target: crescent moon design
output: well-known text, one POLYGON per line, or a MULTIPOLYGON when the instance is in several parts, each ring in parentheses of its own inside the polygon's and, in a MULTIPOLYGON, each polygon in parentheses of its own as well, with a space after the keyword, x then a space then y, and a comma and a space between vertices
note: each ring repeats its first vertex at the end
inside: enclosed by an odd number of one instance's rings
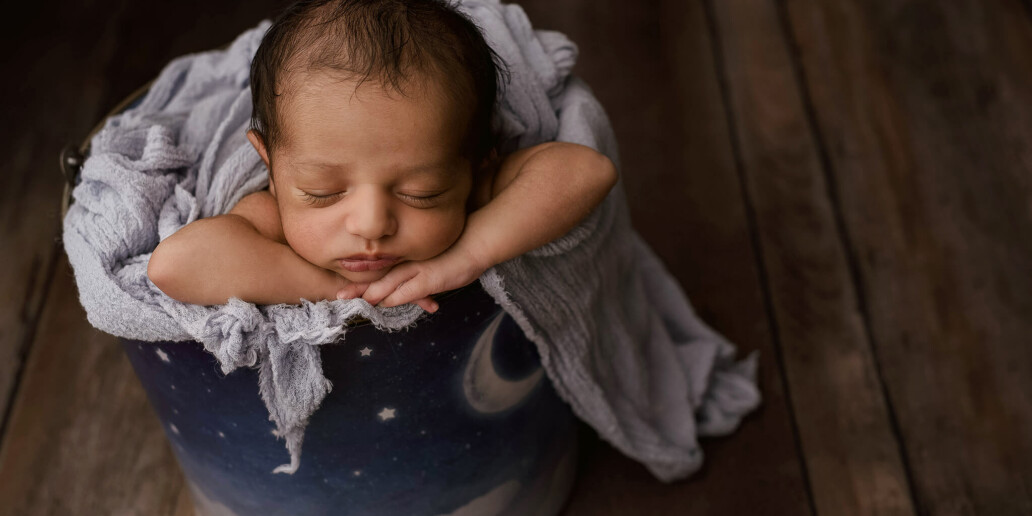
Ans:
POLYGON ((530 393, 541 379, 545 371, 540 367, 533 373, 518 381, 511 381, 501 378, 495 370, 491 357, 496 333, 501 322, 506 313, 502 311, 478 338, 464 372, 463 387, 467 400, 474 409, 481 413, 497 413, 514 407, 530 393))

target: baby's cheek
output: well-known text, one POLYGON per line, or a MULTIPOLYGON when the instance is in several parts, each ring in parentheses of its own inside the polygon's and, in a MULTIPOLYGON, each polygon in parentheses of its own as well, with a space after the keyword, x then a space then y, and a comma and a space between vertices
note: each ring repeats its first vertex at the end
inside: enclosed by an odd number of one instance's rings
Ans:
POLYGON ((319 234, 317 230, 320 226, 312 222, 299 217, 284 216, 283 225, 284 236, 289 246, 300 256, 311 263, 318 264, 324 260, 323 253, 325 246, 319 244, 326 241, 325 236, 319 234))
POLYGON ((428 258, 439 254, 451 246, 460 236, 464 227, 466 218, 464 210, 452 210, 439 213, 431 217, 427 217, 419 221, 415 234, 422 236, 421 246, 428 258))

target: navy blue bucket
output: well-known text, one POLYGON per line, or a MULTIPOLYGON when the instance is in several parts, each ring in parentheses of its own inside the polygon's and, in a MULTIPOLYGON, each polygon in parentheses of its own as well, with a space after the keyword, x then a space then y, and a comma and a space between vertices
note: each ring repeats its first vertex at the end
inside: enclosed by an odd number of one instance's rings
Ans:
MULTIPOLYGON (((476 281, 464 288, 436 297, 441 308, 409 330, 385 334, 366 322, 351 328, 342 342, 319 346, 324 373, 334 386, 311 419, 305 433, 300 469, 292 475, 271 473, 274 468, 290 461, 284 442, 273 435, 274 426, 259 394, 257 370, 242 368, 224 376, 216 359, 197 342, 145 342, 122 339, 123 347, 161 422, 190 487, 197 516, 253 515, 448 516, 548 516, 558 514, 571 492, 577 461, 577 419, 556 393, 540 365, 537 349, 476 281)), ((63 150, 60 163, 66 182, 62 213, 66 212, 92 137, 104 125, 102 120, 81 145, 63 150)), ((109 116, 136 105, 148 90, 148 84, 123 101, 109 116)))
POLYGON ((223 376, 215 358, 196 342, 153 343, 123 340, 124 348, 159 417, 190 485, 198 516, 229 515, 478 515, 546 516, 558 514, 571 491, 577 459, 577 419, 557 395, 541 367, 537 350, 515 323, 476 282, 440 300, 441 309, 407 331, 384 333, 367 323, 351 329, 342 342, 320 346, 324 373, 334 386, 307 426, 299 470, 293 475, 271 473, 276 466, 290 462, 283 440, 277 439, 258 391, 258 370, 242 368, 223 376))

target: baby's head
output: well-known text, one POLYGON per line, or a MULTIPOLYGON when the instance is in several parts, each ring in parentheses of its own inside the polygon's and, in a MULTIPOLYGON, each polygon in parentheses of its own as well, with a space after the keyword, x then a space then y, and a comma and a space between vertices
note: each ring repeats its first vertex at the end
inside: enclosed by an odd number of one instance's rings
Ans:
POLYGON ((276 198, 287 243, 303 258, 358 283, 378 279, 398 262, 421 260, 438 255, 456 241, 464 228, 471 191, 478 174, 483 174, 494 145, 491 122, 501 64, 475 25, 447 3, 439 0, 324 0, 299 2, 287 10, 267 32, 252 62, 251 83, 253 104, 252 129, 247 134, 270 170, 270 190, 276 198), (385 258, 378 261, 347 261, 351 258, 385 258))

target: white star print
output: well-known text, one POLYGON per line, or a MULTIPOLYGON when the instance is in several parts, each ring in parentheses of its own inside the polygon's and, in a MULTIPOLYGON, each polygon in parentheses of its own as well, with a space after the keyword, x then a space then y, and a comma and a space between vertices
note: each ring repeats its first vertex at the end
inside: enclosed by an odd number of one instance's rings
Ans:
POLYGON ((370 356, 372 351, 370 348, 366 347, 360 350, 360 352, 361 356, 365 357, 370 356))
POLYGON ((225 434, 223 432, 219 431, 218 434, 220 438, 225 438, 225 434))
POLYGON ((360 476, 361 476, 362 472, 359 470, 355 470, 353 473, 353 475, 357 477, 360 476))
POLYGON ((378 414, 382 421, 386 421, 395 417, 396 417, 395 413, 395 409, 391 408, 385 408, 378 414))
POLYGON ((174 434, 180 435, 180 431, 179 430, 176 426, 175 424, 170 424, 170 428, 174 434))
POLYGON ((167 354, 159 348, 156 348, 156 353, 160 358, 163 362, 170 363, 170 360, 167 354))

